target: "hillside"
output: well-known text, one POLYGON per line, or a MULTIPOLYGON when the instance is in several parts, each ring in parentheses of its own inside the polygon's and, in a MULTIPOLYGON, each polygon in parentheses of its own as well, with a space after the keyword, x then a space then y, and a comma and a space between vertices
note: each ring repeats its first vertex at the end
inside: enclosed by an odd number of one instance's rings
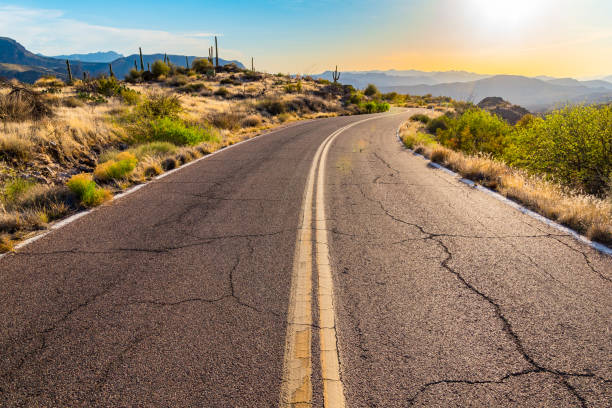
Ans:
MULTIPOLYGON (((62 79, 66 79, 67 73, 65 60, 60 60, 55 58, 38 55, 29 51, 15 40, 5 37, 0 37, 0 61, 3 65, 0 76, 7 78, 15 78, 25 82, 32 83, 37 79, 46 75, 54 75, 62 79), (9 64, 17 65, 21 67, 13 67, 9 64)), ((76 78, 81 78, 84 71, 93 76, 109 73, 108 63, 90 62, 72 60, 71 65, 72 74, 76 78)), ((117 59, 112 62, 114 72, 117 77, 122 78, 129 73, 130 69, 134 67, 134 61, 139 60, 137 53, 127 57, 117 59)), ((164 58, 164 54, 143 55, 144 64, 151 63, 164 58)), ((173 64, 185 66, 185 55, 168 55, 173 64)), ((223 65, 233 62, 240 67, 245 67, 239 62, 220 59, 218 64, 223 65)), ((190 62, 199 57, 188 56, 190 62)))
POLYGON ((487 97, 478 103, 477 106, 482 109, 486 110, 500 117, 513 126, 524 116, 530 113, 527 109, 517 105, 513 105, 499 97, 487 97))
POLYGON ((514 104, 523 106, 532 111, 541 111, 546 110, 558 104, 571 103, 596 103, 612 101, 612 90, 601 87, 597 88, 588 87, 580 84, 575 86, 560 85, 539 79, 508 75, 497 75, 492 77, 470 82, 459 82, 431 85, 397 86, 380 86, 382 92, 394 92, 418 95, 448 96, 456 100, 473 101, 478 101, 490 96, 497 96, 514 104))

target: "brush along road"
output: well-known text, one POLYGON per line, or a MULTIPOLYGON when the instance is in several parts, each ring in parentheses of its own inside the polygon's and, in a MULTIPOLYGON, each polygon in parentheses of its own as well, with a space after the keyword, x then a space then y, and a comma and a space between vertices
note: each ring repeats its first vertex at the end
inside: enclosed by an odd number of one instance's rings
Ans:
POLYGON ((407 110, 397 114, 335 118, 301 123, 234 147, 178 171, 93 212, 0 259, 0 406, 346 407, 465 406, 610 406, 611 384, 612 259, 436 169, 399 146, 395 130, 417 110, 407 110))

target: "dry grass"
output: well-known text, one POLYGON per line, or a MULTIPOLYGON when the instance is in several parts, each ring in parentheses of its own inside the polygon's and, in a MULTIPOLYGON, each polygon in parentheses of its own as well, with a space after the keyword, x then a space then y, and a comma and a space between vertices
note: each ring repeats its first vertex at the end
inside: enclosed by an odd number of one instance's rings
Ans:
POLYGON ((95 97, 79 95, 74 85, 68 86, 51 78, 41 80, 33 87, 23 87, 17 83, 6 83, 0 90, 0 198, 0 252, 10 250, 15 242, 36 230, 45 228, 48 223, 85 207, 97 205, 111 198, 111 194, 220 149, 255 136, 258 131, 276 126, 283 122, 307 118, 334 116, 344 113, 339 95, 321 93, 322 85, 304 78, 301 93, 286 95, 284 86, 297 81, 286 77, 238 72, 234 73, 220 73, 213 78, 200 75, 181 75, 155 82, 128 85, 138 98, 135 106, 120 96, 95 97), (152 96, 162 94, 178 97, 182 106, 177 120, 195 126, 214 127, 219 138, 193 146, 180 147, 168 142, 139 142, 132 133, 135 128, 144 129, 138 119, 138 107, 152 96), (265 99, 279 100, 283 111, 278 114, 269 114, 258 109, 258 102, 265 99), (15 176, 30 187, 10 199, 4 193, 15 176), (125 167, 121 155, 131 154, 138 160, 125 167), (218 91, 224 87, 228 93, 218 91))
POLYGON ((402 127, 401 136, 406 146, 434 161, 452 169, 464 177, 496 190, 505 196, 520 203, 544 216, 560 223, 586 235, 589 239, 609 245, 612 244, 612 197, 605 199, 573 192, 545 179, 512 168, 501 162, 482 155, 478 156, 470 156, 449 149, 431 141, 426 135, 420 134, 410 127, 402 127))

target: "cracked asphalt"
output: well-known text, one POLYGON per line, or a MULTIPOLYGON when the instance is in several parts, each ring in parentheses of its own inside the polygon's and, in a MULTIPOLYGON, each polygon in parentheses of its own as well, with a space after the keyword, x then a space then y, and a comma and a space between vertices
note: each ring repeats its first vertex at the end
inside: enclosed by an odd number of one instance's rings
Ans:
MULTIPOLYGON (((315 151, 330 133, 364 117, 343 117, 300 123, 210 157, 165 177, 50 234, 0 261, 0 407, 104 406, 270 407, 279 405, 289 292, 299 214, 307 176, 315 151)), ((333 277, 341 377, 348 407, 467 406, 609 407, 612 400, 612 259, 460 182, 402 148, 396 138, 396 127, 416 111, 360 123, 341 134, 331 146, 326 165, 326 212, 333 277)), ((317 331, 313 331, 313 406, 322 406, 317 331)))

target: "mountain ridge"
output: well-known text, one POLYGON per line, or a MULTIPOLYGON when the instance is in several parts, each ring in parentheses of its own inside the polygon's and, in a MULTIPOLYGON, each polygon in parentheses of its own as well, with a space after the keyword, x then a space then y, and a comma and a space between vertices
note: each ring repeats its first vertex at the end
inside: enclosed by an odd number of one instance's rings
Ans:
MULTIPOLYGON (((65 59, 59 59, 35 54, 29 51, 22 45, 15 40, 7 37, 0 37, 0 77, 15 78, 25 82, 33 82, 44 75, 53 75, 65 80, 67 76, 67 72, 65 59)), ((70 60, 73 77, 80 78, 85 71, 90 75, 95 76, 109 73, 109 64, 112 64, 114 74, 119 78, 124 78, 134 66, 134 60, 139 61, 139 54, 133 54, 129 56, 117 59, 109 63, 103 62, 91 62, 75 60, 70 60)), ((143 62, 151 64, 157 60, 162 60, 165 54, 161 53, 154 54, 143 54, 143 62)), ((185 55, 167 55, 172 63, 176 65, 185 65, 185 55)), ((238 61, 219 58, 219 65, 234 63, 244 69, 243 64, 238 61)), ((194 59, 203 57, 187 56, 190 64, 194 59)))

